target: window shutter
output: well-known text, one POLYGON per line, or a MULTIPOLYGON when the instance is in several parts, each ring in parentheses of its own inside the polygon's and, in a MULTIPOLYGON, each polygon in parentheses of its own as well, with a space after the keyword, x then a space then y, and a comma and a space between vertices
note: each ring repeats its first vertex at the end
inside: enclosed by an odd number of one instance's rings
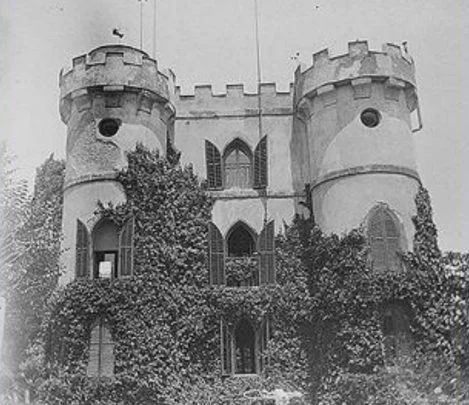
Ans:
POLYGON ((81 278, 88 277, 89 265, 88 266, 89 254, 89 236, 88 231, 85 225, 79 220, 77 220, 76 245, 76 277, 81 278))
POLYGON ((119 240, 119 251, 120 255, 119 262, 119 266, 120 270, 119 275, 123 277, 132 275, 133 265, 133 246, 134 224, 134 218, 129 218, 125 223, 121 230, 119 240))
POLYGON ((217 189, 222 188, 221 158, 220 153, 216 146, 212 143, 206 139, 205 143, 206 163, 207 175, 208 187, 211 189, 217 189))
POLYGON ((232 334, 229 329, 228 325, 227 325, 222 318, 220 321, 220 344, 221 350, 222 376, 231 375, 233 372, 233 341, 232 334))
POLYGON ((260 341, 259 343, 260 351, 260 371, 263 372, 265 368, 265 366, 269 364, 269 359, 265 353, 271 334, 271 323, 269 318, 266 318, 262 323, 259 337, 260 341))
POLYGON ((271 284, 275 284, 275 270, 274 255, 275 251, 274 246, 274 221, 272 220, 266 224, 260 234, 258 241, 259 265, 260 285, 271 284))
POLYGON ((398 253, 400 250, 399 235, 399 231, 394 219, 392 217, 385 209, 379 209, 372 217, 369 222, 368 229, 368 236, 370 244, 373 267, 376 271, 394 270, 398 270, 402 269, 402 263, 398 253))
POLYGON ((223 238, 221 233, 214 223, 209 223, 209 255, 209 269, 210 285, 225 285, 224 257, 224 249, 223 238))
POLYGON ((268 183, 267 160, 267 136, 264 136, 259 142, 255 150, 254 155, 254 188, 265 188, 268 183))

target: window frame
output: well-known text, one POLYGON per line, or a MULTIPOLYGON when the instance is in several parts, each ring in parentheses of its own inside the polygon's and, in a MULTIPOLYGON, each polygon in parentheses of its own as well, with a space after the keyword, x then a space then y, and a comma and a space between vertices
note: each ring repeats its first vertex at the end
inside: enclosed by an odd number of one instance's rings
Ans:
MULTIPOLYGON (((254 178, 253 174, 254 168, 254 157, 252 152, 248 144, 239 138, 236 138, 228 144, 225 148, 222 157, 222 182, 223 188, 228 190, 236 188, 245 189, 252 189, 254 185, 254 178), (240 151, 245 154, 249 161, 249 174, 248 183, 246 187, 227 187, 227 166, 226 159, 235 151, 240 151)), ((238 171, 241 167, 237 164, 238 171)))

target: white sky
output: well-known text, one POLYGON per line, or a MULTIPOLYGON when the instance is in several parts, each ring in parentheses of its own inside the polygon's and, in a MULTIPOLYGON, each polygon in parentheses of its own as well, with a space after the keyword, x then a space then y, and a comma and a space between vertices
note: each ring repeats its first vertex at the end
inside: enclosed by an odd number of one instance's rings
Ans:
MULTIPOLYGON (((264 81, 276 81, 282 89, 292 81, 295 64, 290 58, 298 51, 303 63, 310 64, 312 53, 328 46, 332 55, 345 52, 349 40, 368 39, 372 48, 379 49, 382 43, 408 41, 409 50, 416 63, 418 88, 425 128, 415 135, 418 165, 424 184, 431 193, 442 249, 469 251, 469 191, 466 174, 469 170, 469 133, 463 138, 463 130, 469 124, 469 46, 463 42, 469 39, 469 0, 259 0, 262 73, 264 81)), ((23 176, 31 179, 35 169, 53 151, 57 157, 64 157, 66 132, 58 113, 58 71, 73 58, 99 45, 118 42, 110 33, 116 26, 125 33, 123 43, 135 46, 139 45, 139 5, 137 0, 0 0, 0 138, 8 138, 8 144, 18 157, 17 163, 23 176)), ((172 67, 184 91, 189 92, 193 84, 210 83, 221 92, 225 83, 244 83, 248 90, 255 90, 254 0, 158 0, 157 32, 157 57, 161 67, 172 67)), ((145 16, 144 50, 152 52, 152 14, 153 0, 144 3, 145 16)))

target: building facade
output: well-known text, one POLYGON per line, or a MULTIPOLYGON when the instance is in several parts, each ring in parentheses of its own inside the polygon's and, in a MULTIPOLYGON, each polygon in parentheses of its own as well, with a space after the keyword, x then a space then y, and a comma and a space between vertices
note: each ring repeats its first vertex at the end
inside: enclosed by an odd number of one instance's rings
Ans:
MULTIPOLYGON (((421 128, 413 60, 398 46, 386 43, 380 51, 371 51, 365 41, 350 42, 347 54, 331 57, 326 50, 313 54, 313 64, 305 70, 297 68, 289 92, 278 92, 274 83, 261 83, 256 94, 247 94, 242 85, 227 85, 225 94, 213 94, 210 85, 196 86, 192 95, 184 95, 176 85, 172 71, 163 72, 155 61, 143 51, 123 45, 102 46, 72 60, 72 67, 60 73, 60 114, 67 127, 67 146, 63 225, 65 274, 61 283, 66 283, 78 277, 121 277, 132 273, 132 221, 119 229, 95 215, 97 201, 117 203, 125 202, 125 194, 116 179, 116 172, 126 166, 125 153, 140 143, 165 155, 169 147, 180 150, 182 164, 192 164, 195 172, 207 181, 209 191, 215 199, 209 233, 211 283, 238 286, 248 286, 275 283, 273 236, 303 208, 298 202, 310 197, 315 220, 325 233, 342 233, 363 225, 369 237, 373 265, 378 271, 399 270, 401 265, 397 252, 411 249, 414 230, 411 218, 415 213, 414 197, 420 184, 414 154, 413 133, 421 128), (230 280, 225 273, 225 264, 234 258, 254 256, 259 263, 259 273, 241 282, 230 280), (416 129, 412 127, 413 116, 417 117, 416 129)), ((224 343, 233 348, 247 336, 262 333, 247 322, 240 322, 224 343)), ((241 352, 247 355, 237 368, 249 374, 261 367, 251 359, 253 347, 247 345, 241 352)))

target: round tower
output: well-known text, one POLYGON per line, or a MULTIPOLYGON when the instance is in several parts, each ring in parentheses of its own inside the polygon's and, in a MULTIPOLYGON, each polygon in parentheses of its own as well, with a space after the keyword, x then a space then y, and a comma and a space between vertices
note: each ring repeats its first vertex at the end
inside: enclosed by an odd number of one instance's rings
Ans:
POLYGON ((174 92, 174 76, 170 73, 166 75, 158 70, 157 62, 149 57, 145 52, 128 46, 118 45, 100 46, 85 55, 74 58, 71 69, 63 69, 60 73, 60 114, 63 121, 67 126, 66 169, 64 192, 63 227, 64 239, 63 243, 64 253, 63 262, 66 272, 61 282, 68 282, 75 277, 77 242, 77 223, 83 224, 85 233, 90 235, 99 218, 95 216, 98 201, 117 204, 125 201, 125 194, 120 184, 115 180, 117 172, 127 165, 126 152, 133 150, 138 142, 151 150, 158 149, 161 155, 165 155, 167 141, 172 135, 171 130, 174 119, 174 109, 172 101, 174 92))
POLYGON ((370 51, 366 40, 349 43, 347 54, 331 58, 327 49, 313 55, 313 65, 304 72, 297 70, 295 80, 295 119, 299 140, 307 149, 305 182, 309 182, 311 186, 314 216, 319 226, 327 233, 341 233, 367 223, 370 214, 381 207, 386 208, 401 230, 401 248, 410 249, 414 230, 411 218, 415 211, 414 197, 420 182, 415 160, 412 133, 419 128, 413 130, 411 116, 415 112, 420 121, 416 91, 415 72, 413 61, 400 47, 392 44, 385 44, 380 52, 370 51))

